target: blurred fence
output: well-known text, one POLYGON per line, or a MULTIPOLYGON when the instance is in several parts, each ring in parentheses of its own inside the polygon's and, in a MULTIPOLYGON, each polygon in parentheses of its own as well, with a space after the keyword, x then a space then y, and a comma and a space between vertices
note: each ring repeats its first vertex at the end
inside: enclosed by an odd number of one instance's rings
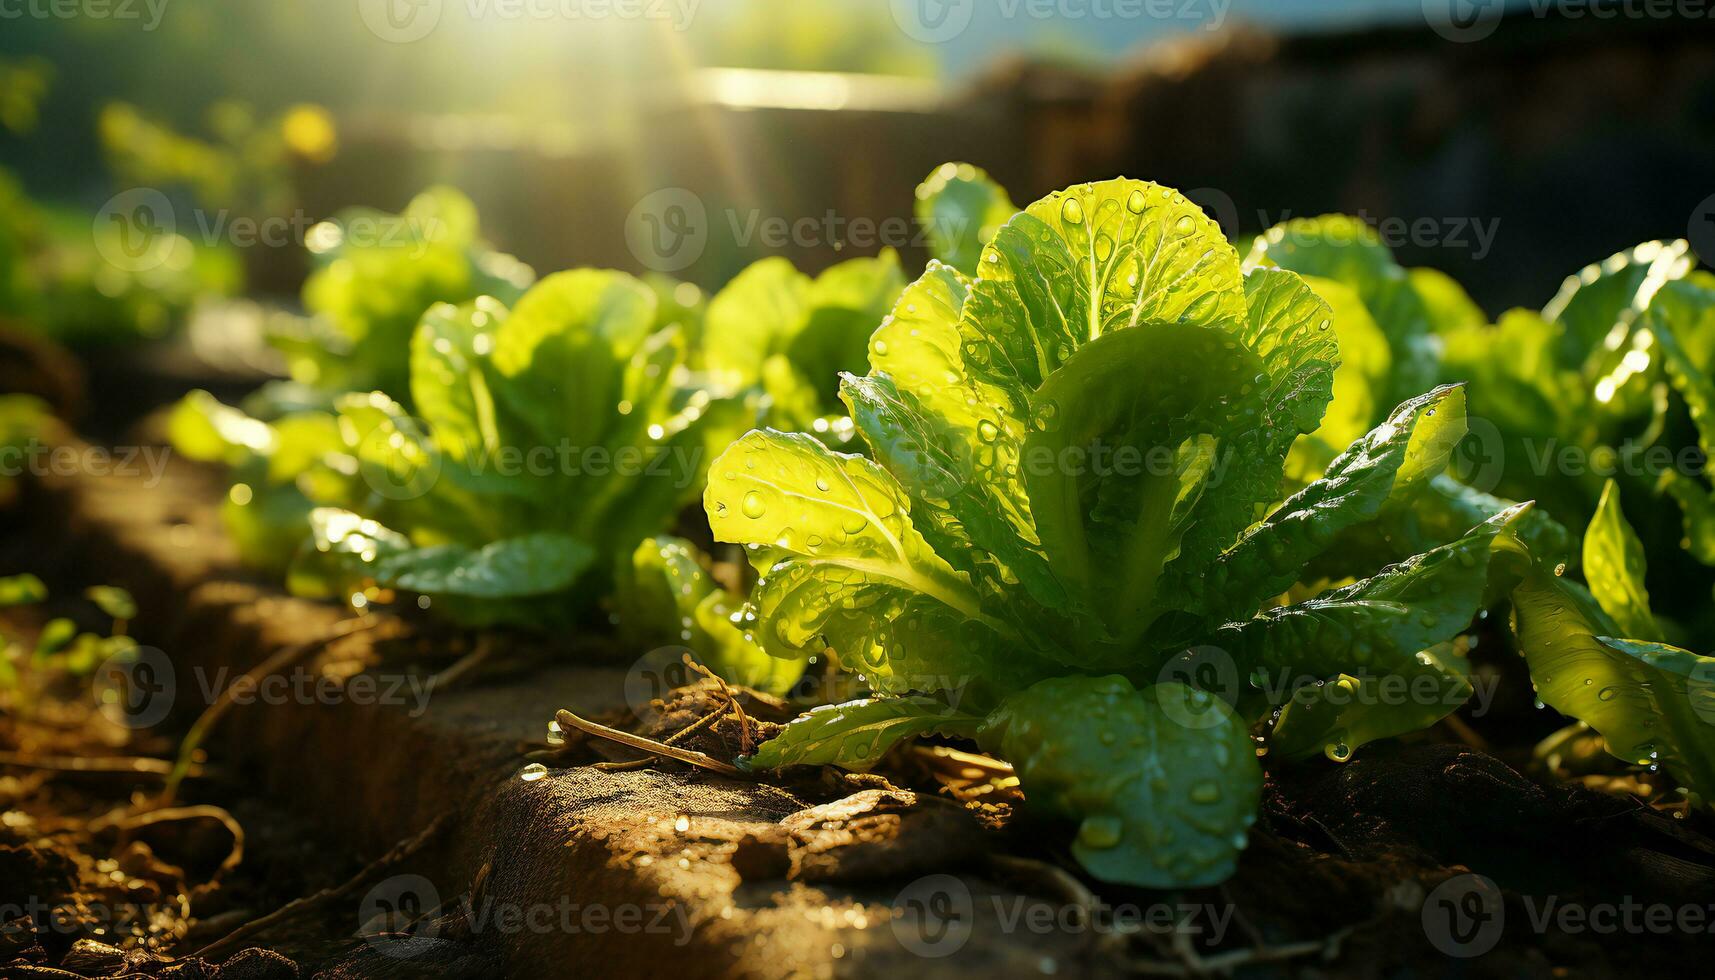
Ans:
MULTIPOLYGON (((1715 36, 1707 21, 1569 19, 1528 16, 1511 18, 1484 41, 1454 44, 1424 27, 1280 38, 1244 30, 1157 45, 1108 75, 1003 61, 959 90, 887 77, 712 70, 644 100, 647 109, 600 139, 488 119, 343 119, 343 152, 331 166, 301 175, 301 202, 313 214, 355 203, 396 206, 429 181, 453 181, 475 197, 493 238, 544 270, 587 263, 640 270, 650 265, 711 286, 762 254, 782 254, 811 269, 892 243, 917 262, 915 230, 897 234, 917 182, 940 161, 967 160, 988 168, 1022 202, 1069 183, 1125 174, 1184 188, 1238 236, 1285 218, 1337 210, 1361 214, 1384 229, 1406 263, 1437 266, 1465 281, 1492 312, 1509 304, 1538 304, 1580 263, 1648 238, 1684 237, 1715 186, 1715 36), (661 189, 678 189, 703 213, 671 212, 675 219, 701 218, 703 240, 667 258, 639 256, 637 209, 661 189)), ((653 231, 698 234, 685 224, 653 231)))

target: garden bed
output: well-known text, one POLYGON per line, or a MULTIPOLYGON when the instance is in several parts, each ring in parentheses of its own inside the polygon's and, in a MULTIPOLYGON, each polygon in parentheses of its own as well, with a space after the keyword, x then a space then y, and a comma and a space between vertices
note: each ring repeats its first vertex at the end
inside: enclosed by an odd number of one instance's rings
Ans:
POLYGON ((305 943, 303 924, 245 935, 243 945, 278 945, 310 967, 344 961, 331 976, 377 976, 403 965, 414 975, 561 976, 567 968, 612 975, 663 968, 691 975, 862 975, 987 972, 1088 975, 1137 969, 1193 974, 1259 962, 1341 976, 1445 965, 1424 905, 1437 886, 1476 871, 1505 888, 1508 931, 1482 965, 1502 973, 1576 966, 1584 973, 1619 974, 1653 963, 1665 969, 1698 941, 1690 934, 1614 938, 1530 927, 1545 901, 1684 906, 1715 902, 1715 843, 1690 825, 1624 799, 1532 782, 1489 755, 1440 740, 1370 746, 1348 765, 1314 764, 1271 772, 1259 827, 1234 879, 1221 888, 1171 893, 1088 887, 1061 850, 1002 810, 980 821, 931 791, 915 794, 900 766, 881 779, 816 773, 782 786, 729 778, 670 763, 615 773, 586 765, 605 756, 575 741, 547 756, 543 728, 558 708, 623 722, 625 660, 601 634, 563 636, 540 645, 500 636, 477 638, 380 613, 355 632, 349 610, 288 597, 235 570, 201 472, 174 465, 154 488, 129 478, 83 476, 57 484, 29 520, 69 546, 51 561, 132 589, 140 604, 136 635, 171 655, 176 674, 172 728, 186 724, 231 677, 274 659, 279 677, 347 678, 303 694, 235 707, 206 742, 209 766, 257 780, 254 793, 320 819, 324 831, 370 859, 417 838, 412 856, 379 867, 313 917, 351 937, 376 909, 403 908, 398 935, 305 943), (425 687, 481 643, 494 649, 437 690, 425 687), (542 666, 574 651, 608 669, 542 666), (550 763, 538 777, 525 766, 532 750, 550 763))
MULTIPOLYGON (((784 845, 780 821, 839 794, 802 795, 762 784, 654 768, 613 774, 574 766, 535 780, 519 779, 526 743, 542 743, 547 722, 562 706, 596 716, 623 704, 623 669, 536 667, 528 678, 502 675, 422 695, 432 676, 470 651, 469 638, 430 633, 382 613, 370 629, 323 643, 353 621, 344 609, 285 596, 234 570, 200 474, 176 468, 155 488, 121 477, 83 477, 52 488, 69 551, 54 559, 132 589, 142 610, 135 632, 175 662, 175 720, 187 722, 206 705, 209 680, 235 677, 289 650, 319 647, 302 665, 320 678, 366 666, 374 686, 346 683, 343 692, 281 699, 260 687, 257 703, 235 707, 208 743, 212 763, 258 778, 258 792, 338 821, 330 830, 375 857, 448 815, 448 826, 416 858, 372 875, 384 898, 426 911, 436 905, 411 875, 422 877, 449 909, 480 880, 474 909, 492 918, 467 924, 471 947, 513 976, 558 976, 568 963, 598 964, 617 973, 629 967, 776 975, 827 974, 842 960, 862 965, 858 972, 889 972, 908 956, 887 926, 886 909, 912 871, 940 870, 939 854, 923 853, 891 869, 903 877, 845 884, 838 859, 825 860, 812 881, 788 882, 770 858, 751 871, 779 878, 742 881, 730 857, 745 838, 784 845), (509 917, 533 913, 542 919, 519 926, 509 917)), ((1080 955, 1075 936, 1048 942, 1021 936, 972 945, 998 968, 1080 955)), ((411 956, 447 965, 458 957, 423 938, 411 956)), ((558 649, 602 650, 600 636, 557 640, 558 649)), ((807 825, 798 837, 813 846, 819 834, 807 825)), ((381 940, 378 955, 402 951, 381 940)))

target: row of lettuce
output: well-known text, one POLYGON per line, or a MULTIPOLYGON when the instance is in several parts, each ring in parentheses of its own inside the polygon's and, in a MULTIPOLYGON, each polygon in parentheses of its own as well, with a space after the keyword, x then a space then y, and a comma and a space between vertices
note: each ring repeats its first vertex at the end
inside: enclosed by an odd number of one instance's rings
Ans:
POLYGON ((168 225, 169 216, 153 214, 145 203, 142 211, 95 215, 77 208, 44 205, 30 198, 12 175, 0 169, 0 321, 12 328, 38 333, 66 346, 85 348, 162 336, 184 319, 199 300, 236 295, 243 287, 243 267, 236 249, 197 244, 168 225))
POLYGON ((1601 466, 1661 446, 1696 464, 1715 439, 1715 277, 1696 271, 1684 243, 1649 243, 1576 274, 1542 312, 1512 311, 1493 324, 1447 276, 1402 268, 1360 221, 1338 217, 1294 221, 1261 234, 1243 256, 1196 206, 1166 187, 1125 179, 1069 187, 1021 210, 978 169, 947 164, 917 191, 937 258, 910 283, 891 252, 806 276, 779 258, 757 263, 709 298, 688 284, 587 269, 542 276, 484 244, 469 201, 437 189, 411 203, 409 241, 370 242, 342 232, 365 215, 344 215, 321 232, 303 320, 277 338, 293 373, 236 408, 196 393, 172 415, 172 439, 182 454, 228 467, 227 520, 247 561, 280 572, 298 594, 370 601, 400 592, 460 624, 554 630, 613 616, 632 645, 683 644, 723 677, 784 694, 805 676, 839 674, 852 699, 813 708, 741 764, 757 770, 809 763, 868 769, 897 744, 926 734, 967 739, 1014 764, 1031 807, 1076 823, 1073 854, 1097 879, 1160 887, 1214 883, 1232 873, 1263 787, 1259 751, 1345 760, 1364 743, 1433 725, 1470 695, 1469 630, 1482 613, 1511 604, 1517 641, 1544 702, 1598 730, 1618 758, 1659 769, 1700 800, 1715 787, 1715 661, 1684 650, 1708 624, 1715 500, 1696 467, 1601 466), (714 537, 749 566, 742 585, 676 531, 696 534, 699 497, 714 537), (1546 446, 1599 461, 1590 467, 1534 466, 1546 446), (1675 574, 1651 605, 1644 554, 1675 574), (1649 516, 1633 531, 1619 501, 1649 516))

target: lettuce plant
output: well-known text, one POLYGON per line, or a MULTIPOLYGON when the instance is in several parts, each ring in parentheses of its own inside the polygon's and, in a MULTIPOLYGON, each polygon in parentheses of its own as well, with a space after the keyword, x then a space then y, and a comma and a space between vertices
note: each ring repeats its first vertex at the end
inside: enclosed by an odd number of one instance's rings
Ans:
POLYGON ((621 640, 633 649, 682 648, 725 680, 777 694, 785 693, 803 674, 803 661, 774 658, 763 652, 750 631, 743 598, 718 584, 704 566, 704 557, 689 540, 662 534, 645 540, 628 556, 621 556, 614 583, 614 618, 621 640))
MULTIPOLYGON (((1333 397, 1318 429, 1296 443, 1286 465, 1288 485, 1297 486, 1318 476, 1349 442, 1383 420, 1392 404, 1436 382, 1460 382, 1466 375, 1440 366, 1449 338, 1484 329, 1488 319, 1455 280, 1433 269, 1401 267, 1373 229, 1356 217, 1335 214, 1286 221, 1256 237, 1243 268, 1280 268, 1296 272, 1331 309, 1341 357, 1333 380, 1333 397)), ((1315 574, 1335 579, 1445 544, 1508 503, 1470 484, 1471 479, 1489 483, 1483 454, 1490 431, 1484 418, 1481 430, 1462 444, 1447 471, 1390 500, 1374 521, 1347 530, 1314 566, 1315 574)), ((1546 560, 1563 560, 1572 554, 1572 539, 1563 526, 1539 510, 1522 517, 1516 530, 1546 560)))
POLYGON ((161 336, 180 323, 200 300, 236 294, 242 284, 242 269, 235 249, 196 244, 181 234, 144 232, 140 241, 128 237, 136 229, 101 223, 92 228, 90 215, 75 209, 38 205, 8 172, 0 169, 0 315, 73 347, 84 348, 161 336), (122 252, 134 256, 135 264, 117 265, 106 258, 122 252))
MULTIPOLYGON (((1679 468, 1666 468, 1656 483, 1678 503, 1683 515, 1684 546, 1695 559, 1705 565, 1715 565, 1715 492, 1710 489, 1707 470, 1708 461, 1715 452, 1715 383, 1710 373, 1715 363, 1715 276, 1699 272, 1684 280, 1664 283, 1653 297, 1641 319, 1640 333, 1654 340, 1666 378, 1685 405, 1696 436, 1703 469, 1701 473, 1689 473, 1679 468)), ((1648 349, 1641 339, 1634 342, 1635 348, 1648 349)))
POLYGON ((1444 545, 1341 583, 1308 583, 1307 569, 1343 531, 1361 526, 1441 473, 1464 428, 1464 391, 1442 386, 1407 400, 1282 502, 1286 460, 1296 440, 1320 427, 1339 358, 1331 308, 1292 271, 1243 268, 1217 226, 1174 190, 1124 179, 1070 187, 1009 218, 981 250, 976 279, 936 261, 908 288, 870 341, 868 376, 843 378, 840 392, 873 459, 836 452, 805 434, 750 432, 711 466, 704 504, 717 540, 745 544, 762 573, 751 599, 758 641, 775 656, 827 658, 862 677, 875 697, 810 711, 743 764, 759 769, 809 762, 868 768, 900 740, 929 732, 972 739, 1013 763, 1033 808, 1078 822, 1073 853, 1096 878, 1148 886, 1202 885, 1230 875, 1255 813, 1262 776, 1248 728, 1291 700, 1276 736, 1343 760, 1364 740, 1424 725, 1453 710, 1468 689, 1458 657, 1425 654, 1463 631, 1484 601, 1491 549, 1528 507, 1496 507, 1444 545), (1335 696, 1387 677, 1426 677, 1445 694, 1431 706, 1335 696))
POLYGON ((928 230, 932 252, 937 259, 967 276, 976 276, 982 249, 1018 210, 1006 191, 981 169, 967 163, 947 163, 935 170, 916 190, 915 215, 920 226, 928 230))
MULTIPOLYGON (((1428 304, 1420 287, 1427 270, 1408 271, 1399 265, 1373 230, 1360 219, 1342 215, 1290 220, 1269 229, 1255 239, 1244 268, 1281 268, 1298 273, 1331 308, 1342 359, 1335 373, 1334 399, 1317 432, 1301 442, 1289 468, 1292 474, 1315 474, 1352 440, 1378 422, 1394 404, 1433 385, 1439 354, 1428 304)), ((1457 285, 1445 280, 1459 296, 1457 285)))
POLYGON ((491 250, 480 241, 475 206, 455 189, 436 186, 415 197, 400 215, 355 208, 313 228, 308 240, 316 265, 302 292, 308 318, 273 318, 270 341, 284 353, 294 384, 268 384, 237 408, 223 405, 205 391, 193 391, 176 408, 168 424, 172 445, 189 459, 226 466, 232 489, 223 505, 223 519, 246 565, 282 572, 307 534, 309 513, 318 506, 356 507, 366 491, 350 454, 342 444, 334 401, 349 393, 377 390, 410 405, 411 338, 425 312, 438 303, 464 303, 489 295, 504 303, 514 302, 534 279, 534 272, 514 258, 491 250))
POLYGON ((482 241, 475 206, 455 189, 436 186, 415 197, 399 215, 353 208, 312 229, 308 243, 316 264, 302 291, 308 318, 282 322, 271 339, 286 355, 292 378, 300 383, 328 392, 381 390, 401 402, 410 397, 406 351, 419 320, 434 303, 463 303, 487 295, 510 305, 535 278, 532 269, 510 256, 493 250, 482 241))
POLYGON ((1588 589, 1562 577, 1565 567, 1534 562, 1513 593, 1514 621, 1520 650, 1526 658, 1541 702, 1585 723, 1601 735, 1609 753, 1629 763, 1665 770, 1692 799, 1707 803, 1715 792, 1715 659, 1663 642, 1666 634, 1651 609, 1643 547, 1621 511, 1617 484, 1608 482, 1583 542, 1583 569, 1588 589))
POLYGON ((410 378, 415 417, 382 392, 344 396, 335 403, 341 447, 367 492, 351 507, 319 507, 309 515, 314 542, 301 550, 288 581, 303 595, 345 595, 356 581, 418 593, 459 622, 544 628, 583 615, 589 598, 603 594, 614 564, 642 540, 672 527, 680 508, 696 497, 709 459, 755 419, 755 408, 739 398, 717 398, 686 383, 686 346, 676 326, 657 330, 656 295, 644 284, 617 271, 575 270, 546 277, 509 309, 494 298, 432 307, 410 342, 410 378))
MULTIPOLYGON (((1696 295, 1715 286, 1708 274, 1694 271, 1695 262, 1685 241, 1647 242, 1572 274, 1542 311, 1511 310, 1493 324, 1467 324, 1444 334, 1443 377, 1469 381, 1473 394, 1472 412, 1486 420, 1492 489, 1501 494, 1531 496, 1562 520, 1582 526, 1594 513, 1608 475, 1618 475, 1633 495, 1655 492, 1654 478, 1633 479, 1622 464, 1658 447, 1677 451, 1670 376, 1656 342, 1664 322, 1685 321, 1690 334, 1696 295), (1560 466, 1560 453, 1571 450, 1593 465, 1560 466)), ((1669 520, 1642 529, 1651 544, 1671 548, 1677 536, 1669 520)))
MULTIPOLYGON (((1373 229, 1357 218, 1336 214, 1286 221, 1256 237, 1241 269, 1283 268, 1297 273, 1330 308, 1340 356, 1333 375, 1332 396, 1318 429, 1296 440, 1285 467, 1285 487, 1295 490, 1317 477, 1346 446, 1384 420, 1394 404, 1429 387, 1435 378, 1444 333, 1486 322, 1482 312, 1454 280, 1430 268, 1402 268, 1373 229)), ((1507 503, 1462 482, 1449 472, 1393 497, 1375 520, 1346 531, 1314 571, 1335 580, 1447 544, 1507 503)), ((935 257, 967 274, 974 274, 980 250, 1017 210, 1004 190, 970 164, 947 164, 933 172, 917 190, 917 219, 928 228, 935 257)), ((1571 546, 1565 530, 1543 513, 1534 512, 1522 519, 1520 532, 1544 554, 1565 555, 1571 546)))
POLYGON ((863 368, 869 334, 894 303, 905 284, 897 254, 887 249, 879 257, 852 259, 834 266, 814 278, 801 273, 786 258, 768 258, 749 266, 709 300, 693 348, 695 362, 717 390, 735 391, 753 387, 769 397, 768 420, 772 425, 814 432, 836 445, 849 441, 853 433, 836 396, 835 384, 840 372, 863 368))

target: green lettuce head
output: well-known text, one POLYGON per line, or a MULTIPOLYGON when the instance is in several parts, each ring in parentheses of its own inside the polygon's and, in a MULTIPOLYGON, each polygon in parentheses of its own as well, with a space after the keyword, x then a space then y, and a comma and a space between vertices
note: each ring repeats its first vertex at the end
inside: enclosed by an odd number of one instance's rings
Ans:
POLYGON ((864 678, 875 698, 811 712, 744 762, 755 769, 815 761, 865 768, 905 737, 928 733, 969 737, 1014 763, 1032 808, 1079 824, 1074 853, 1096 878, 1154 887, 1208 884, 1230 875, 1253 818, 1263 779, 1248 727, 1285 705, 1274 736, 1286 755, 1320 753, 1343 759, 1364 741, 1424 726, 1452 711, 1468 692, 1464 661, 1448 646, 1484 603, 1491 547, 1528 508, 1479 503, 1447 543, 1343 583, 1311 582, 1307 569, 1344 532, 1363 526, 1440 474, 1464 429, 1463 390, 1444 386, 1409 399, 1335 457, 1324 474, 1282 501, 1287 454, 1323 421, 1339 359, 1331 308, 1295 273, 1270 267, 1246 271, 1216 225, 1175 190, 1123 179, 1072 187, 1028 206, 981 244, 975 279, 936 261, 907 289, 870 341, 870 373, 843 379, 841 394, 872 459, 834 452, 807 435, 755 430, 712 464, 704 504, 717 539, 747 545, 763 575, 752 597, 758 641, 778 657, 824 656, 864 678), (1424 678, 1441 693, 1430 705, 1351 696, 1390 678, 1424 678))

